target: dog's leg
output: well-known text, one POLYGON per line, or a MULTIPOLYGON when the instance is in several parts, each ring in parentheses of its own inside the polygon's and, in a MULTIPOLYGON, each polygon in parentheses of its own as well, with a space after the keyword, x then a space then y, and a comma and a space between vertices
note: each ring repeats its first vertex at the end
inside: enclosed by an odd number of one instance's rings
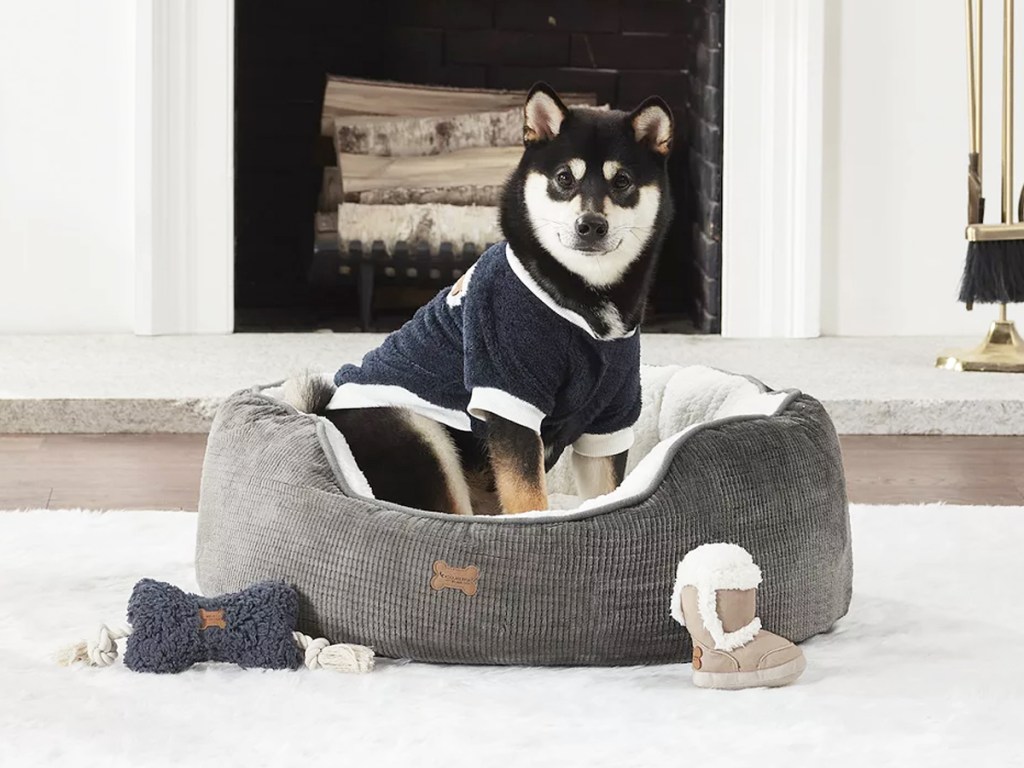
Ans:
POLYGON ((468 487, 474 516, 492 516, 501 514, 501 509, 486 441, 471 432, 445 427, 448 433, 457 448, 468 487))
POLYGON ((578 491, 584 501, 610 492, 619 486, 624 479, 628 450, 616 455, 605 457, 591 457, 576 453, 572 453, 572 467, 578 491))
POLYGON ((469 489, 461 467, 457 449, 445 428, 432 420, 398 408, 368 408, 326 411, 323 415, 335 425, 346 439, 357 463, 367 480, 376 498, 416 508, 465 515, 472 514, 469 489))
POLYGON ((487 444, 503 514, 512 514, 549 508, 544 467, 544 450, 540 436, 532 430, 493 414, 487 414, 487 444))

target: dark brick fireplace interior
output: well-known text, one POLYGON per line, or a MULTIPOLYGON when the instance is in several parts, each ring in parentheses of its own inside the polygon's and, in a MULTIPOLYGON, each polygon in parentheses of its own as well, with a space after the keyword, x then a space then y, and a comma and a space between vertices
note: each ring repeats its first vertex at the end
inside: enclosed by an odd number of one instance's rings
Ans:
POLYGON ((348 328, 356 314, 355 286, 342 281, 319 279, 313 266, 313 220, 324 164, 333 164, 330 146, 319 137, 320 113, 326 74, 455 86, 524 89, 542 79, 560 90, 596 92, 599 102, 627 109, 654 92, 671 104, 677 121, 676 148, 669 168, 678 213, 663 254, 653 297, 652 326, 717 333, 720 329, 723 35, 723 0, 382 0, 357 4, 333 0, 301 0, 284 4, 243 0, 236 4, 236 301, 239 330, 287 330, 314 327, 348 328))

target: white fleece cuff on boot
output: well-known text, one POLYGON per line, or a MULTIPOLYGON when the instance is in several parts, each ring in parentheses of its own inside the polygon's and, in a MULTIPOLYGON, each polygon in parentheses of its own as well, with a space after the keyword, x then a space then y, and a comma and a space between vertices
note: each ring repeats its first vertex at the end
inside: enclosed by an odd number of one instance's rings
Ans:
POLYGON ((701 619, 714 640, 717 650, 730 651, 739 648, 754 638, 761 628, 761 623, 758 617, 734 632, 726 632, 718 615, 717 602, 717 589, 745 590, 758 588, 763 576, 748 551, 738 545, 726 543, 703 544, 689 552, 679 564, 672 596, 671 615, 681 625, 686 626, 681 604, 681 597, 684 587, 691 586, 697 590, 697 604, 701 619))

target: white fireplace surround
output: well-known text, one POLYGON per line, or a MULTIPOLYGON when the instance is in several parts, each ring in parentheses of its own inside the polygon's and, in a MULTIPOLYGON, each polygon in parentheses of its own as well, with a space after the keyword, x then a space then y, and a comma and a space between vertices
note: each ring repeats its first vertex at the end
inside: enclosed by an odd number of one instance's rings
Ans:
MULTIPOLYGON (((824 5, 818 0, 727 0, 725 19, 725 124, 723 196, 723 282, 722 333, 730 337, 812 337, 820 335, 821 310, 824 5)), ((234 325, 233 140, 234 0, 140 0, 138 5, 137 152, 136 332, 144 335, 182 333, 229 333, 234 325)))

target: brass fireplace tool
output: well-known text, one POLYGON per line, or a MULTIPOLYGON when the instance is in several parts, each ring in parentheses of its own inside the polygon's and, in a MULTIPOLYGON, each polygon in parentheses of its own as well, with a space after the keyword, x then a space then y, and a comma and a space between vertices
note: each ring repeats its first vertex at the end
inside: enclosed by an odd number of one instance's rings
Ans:
POLYGON ((1003 0, 1002 136, 1002 224, 983 224, 985 203, 982 193, 981 157, 982 135, 982 0, 967 0, 968 97, 970 116, 970 149, 968 175, 968 225, 966 229, 968 249, 959 298, 971 311, 974 302, 999 304, 999 317, 991 324, 987 337, 981 345, 971 350, 958 350, 941 355, 937 360, 937 366, 959 371, 1024 372, 1024 344, 1012 321, 1007 319, 1007 304, 1024 301, 1024 209, 1024 189, 1016 207, 1016 224, 1014 218, 1013 169, 1013 124, 1014 0, 1003 0))

